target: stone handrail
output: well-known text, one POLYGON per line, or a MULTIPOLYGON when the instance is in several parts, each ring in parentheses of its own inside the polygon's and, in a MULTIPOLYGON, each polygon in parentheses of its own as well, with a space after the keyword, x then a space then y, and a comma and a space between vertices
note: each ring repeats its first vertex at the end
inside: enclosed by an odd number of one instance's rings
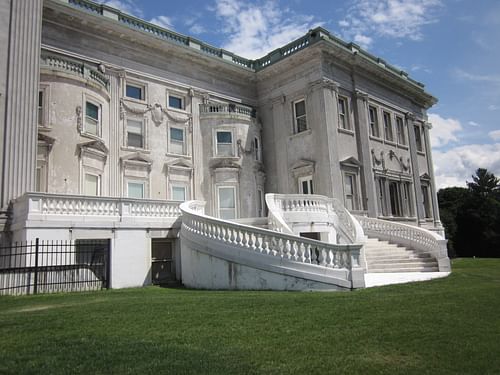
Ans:
POLYGON ((246 106, 238 104, 228 103, 215 103, 211 102, 213 103, 200 104, 200 114, 212 114, 216 113, 225 114, 235 114, 247 116, 254 118, 256 117, 256 111, 251 107, 246 106))
POLYGON ((103 74, 96 69, 80 61, 45 51, 42 51, 41 56, 41 68, 45 67, 51 70, 56 70, 75 75, 83 79, 88 79, 97 83, 107 89, 109 81, 104 74, 103 74))
POLYGON ((181 213, 179 207, 180 202, 176 201, 169 201, 142 199, 102 197, 40 193, 27 193, 14 201, 14 210, 25 215, 34 214, 68 216, 92 216, 115 217, 138 217, 175 218, 179 217, 181 213))
POLYGON ((287 259, 291 261, 316 265, 329 268, 352 270, 354 268, 360 268, 360 256, 361 244, 341 245, 327 243, 293 235, 236 223, 204 215, 199 208, 205 202, 190 201, 181 204, 180 208, 182 212, 182 229, 193 235, 209 239, 213 239, 232 246, 239 250, 243 249, 252 252, 287 259))
POLYGON ((292 230, 285 221, 282 216, 280 207, 278 205, 280 202, 275 199, 275 194, 266 194, 265 199, 268 210, 268 226, 271 230, 279 232, 285 232, 283 233, 293 234, 292 230))
POLYGON ((435 257, 438 262, 440 271, 450 271, 450 266, 449 259, 447 255, 447 240, 435 233, 420 227, 375 218, 371 218, 363 216, 356 216, 356 218, 361 225, 365 233, 369 236, 371 236, 410 248, 424 253, 428 253, 435 257))
MULTIPOLYGON (((319 195, 287 194, 266 194, 266 202, 268 206, 269 216, 273 221, 270 225, 280 221, 274 218, 280 218, 284 223, 283 213, 288 212, 319 212, 323 213, 329 217, 329 221, 333 223, 346 239, 348 243, 355 243, 363 242, 364 238, 363 230, 353 217, 338 200, 319 195)), ((286 228, 290 227, 285 223, 286 228)))

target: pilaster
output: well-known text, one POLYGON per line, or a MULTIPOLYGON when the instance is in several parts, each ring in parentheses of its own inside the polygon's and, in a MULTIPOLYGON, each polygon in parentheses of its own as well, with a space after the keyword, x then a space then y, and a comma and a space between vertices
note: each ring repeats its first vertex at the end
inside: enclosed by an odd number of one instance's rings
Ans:
POLYGON ((424 130, 425 144, 428 172, 430 176, 430 182, 432 202, 433 214, 434 222, 434 226, 441 229, 442 225, 440 219, 439 209, 436 186, 435 182, 434 167, 433 163, 431 146, 430 141, 430 130, 432 127, 431 123, 425 122, 424 125, 424 130))
POLYGON ((110 75, 110 80, 109 84, 110 90, 110 104, 109 109, 110 113, 109 132, 109 148, 110 150, 108 162, 109 178, 109 195, 113 197, 120 197, 121 185, 122 187, 120 168, 120 121, 121 123, 120 114, 120 92, 123 86, 125 76, 124 72, 119 72, 117 75, 115 74, 110 75))
POLYGON ((423 204, 423 199, 421 189, 421 185, 419 169, 418 162, 418 156, 416 142, 415 132, 414 128, 415 118, 414 114, 408 112, 405 117, 406 117, 406 121, 409 141, 411 162, 412 166, 413 182, 415 197, 416 211, 418 223, 421 224, 425 222, 425 216, 423 204))
POLYGON ((275 137, 275 153, 277 172, 277 186, 278 190, 277 193, 291 193, 289 185, 289 179, 288 172, 289 174, 288 157, 288 140, 290 133, 290 127, 285 118, 285 113, 284 106, 286 102, 286 97, 283 95, 272 100, 272 108, 273 126, 275 137))
POLYGON ((3 168, 0 207, 3 210, 7 208, 11 200, 20 196, 28 191, 33 191, 35 187, 35 179, 37 136, 37 104, 39 81, 39 68, 42 16, 42 0, 11 0, 11 10, 8 57, 5 120, 4 125, 5 129, 3 147, 3 168))
POLYGON ((203 200, 207 200, 207 197, 204 197, 202 186, 203 186, 203 142, 200 123, 200 103, 201 105, 205 94, 190 90, 191 98, 191 122, 192 130, 191 134, 192 138, 192 154, 193 168, 194 170, 192 176, 193 195, 192 199, 203 200))
POLYGON ((377 195, 373 170, 372 165, 372 159, 370 151, 369 126, 368 123, 368 94, 358 90, 355 90, 354 97, 355 127, 358 153, 362 164, 361 173, 361 180, 362 194, 364 198, 362 204, 364 210, 367 210, 370 217, 377 217, 377 195))

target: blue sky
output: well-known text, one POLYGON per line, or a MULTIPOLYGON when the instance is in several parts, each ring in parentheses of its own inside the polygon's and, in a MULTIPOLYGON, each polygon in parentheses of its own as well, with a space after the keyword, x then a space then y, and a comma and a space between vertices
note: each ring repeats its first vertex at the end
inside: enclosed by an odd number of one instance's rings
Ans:
POLYGON ((232 0, 185 0, 180 2, 151 0, 105 0, 101 2, 180 33, 192 36, 218 47, 223 47, 246 58, 257 58, 306 33, 309 29, 320 25, 348 42, 354 41, 372 53, 408 72, 411 77, 425 84, 428 91, 439 99, 439 103, 429 110, 429 119, 433 126, 431 133, 437 186, 464 186, 478 167, 489 168, 498 178, 500 170, 500 0, 358 0, 313 1, 309 0, 264 0, 254 1, 232 0))

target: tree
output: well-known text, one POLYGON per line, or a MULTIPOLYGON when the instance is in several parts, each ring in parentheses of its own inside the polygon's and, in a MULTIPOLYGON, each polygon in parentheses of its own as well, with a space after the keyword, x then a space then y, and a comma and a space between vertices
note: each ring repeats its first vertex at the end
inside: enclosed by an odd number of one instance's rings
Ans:
POLYGON ((456 218, 464 203, 467 199, 469 194, 469 189, 460 187, 450 187, 448 188, 440 189, 438 192, 438 198, 441 220, 445 229, 447 240, 448 238, 448 246, 449 256, 452 257, 457 256, 455 243, 456 239, 457 227, 456 218))
POLYGON ((488 173, 487 169, 479 168, 476 171, 476 175, 472 175, 473 182, 467 182, 469 189, 472 193, 481 195, 485 196, 496 195, 500 190, 500 180, 492 173, 488 173))

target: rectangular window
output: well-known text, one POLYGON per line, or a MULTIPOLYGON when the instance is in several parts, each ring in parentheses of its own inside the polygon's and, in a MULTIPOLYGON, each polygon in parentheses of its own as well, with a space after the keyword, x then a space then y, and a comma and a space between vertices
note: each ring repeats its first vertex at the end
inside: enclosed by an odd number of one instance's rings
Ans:
POLYGON ((257 192, 257 216, 260 217, 264 216, 263 208, 264 204, 263 205, 264 196, 262 190, 258 189, 257 192))
POLYGON ((184 138, 184 129, 180 128, 170 127, 169 133, 170 139, 170 145, 169 152, 176 154, 185 154, 185 150, 184 145, 185 145, 184 138))
POLYGON ((415 135, 416 145, 417 151, 423 152, 423 146, 421 134, 420 127, 418 126, 414 126, 415 135))
POLYGON ((144 87, 128 84, 126 86, 126 97, 135 99, 140 100, 145 100, 144 89, 144 87))
POLYGON ((302 132, 307 130, 307 124, 306 111, 305 100, 301 100, 294 103, 294 107, 295 127, 295 132, 298 133, 302 132))
POLYGON ((172 186, 171 191, 171 195, 173 200, 180 201, 185 201, 186 199, 186 187, 184 186, 172 186))
POLYGON ((84 177, 84 195, 91 196, 99 196, 100 194, 100 176, 86 173, 84 177))
POLYGON ((299 185, 299 193, 302 194, 314 194, 313 187, 313 183, 312 176, 305 176, 307 177, 302 177, 298 179, 299 185))
POLYGON ((217 131, 216 136, 216 155, 219 156, 234 156, 233 146, 232 139, 232 132, 230 131, 217 131))
POLYGON ((376 108, 372 106, 369 106, 369 115, 370 131, 370 135, 374 136, 375 137, 379 137, 378 117, 376 108))
POLYGON ((392 126, 392 122, 390 113, 384 111, 383 113, 384 127, 385 139, 389 141, 393 141, 393 135, 392 126))
POLYGON ((183 98, 178 96, 169 95, 168 98, 168 107, 178 109, 184 109, 183 100, 183 98))
POLYGON ((431 211, 429 196, 429 190, 428 186, 424 185, 421 185, 422 198, 423 202, 425 218, 432 218, 431 211))
POLYGON ((345 98, 339 97, 338 102, 339 123, 339 126, 343 129, 349 130, 350 128, 349 122, 348 119, 348 112, 347 101, 345 98))
POLYGON ((261 152, 259 139, 256 137, 254 138, 255 154, 255 160, 260 161, 261 161, 261 152))
POLYGON ((38 94, 38 124, 39 126, 43 126, 44 122, 44 91, 42 90, 40 90, 38 94))
POLYGON ((127 196, 130 198, 140 198, 140 199, 144 198, 144 183, 136 182, 128 182, 127 187, 128 191, 127 192, 127 196))
POLYGON ((401 191, 399 182, 391 181, 389 183, 390 205, 391 204, 390 212, 391 210, 391 215, 395 217, 401 217, 402 215, 401 204, 401 191))
POLYGON ((143 124, 143 122, 136 120, 128 119, 127 122, 127 146, 131 147, 140 148, 144 148, 143 124))
POLYGON ((345 174, 345 187, 344 185, 345 192, 344 190, 345 198, 345 207, 349 210, 356 210, 357 208, 357 197, 356 180, 355 175, 351 174, 345 174))
POLYGON ((228 220, 236 218, 235 192, 235 187, 219 187, 218 190, 219 218, 228 220))
POLYGON ((396 124, 397 136, 397 140, 398 144, 402 145, 406 145, 406 141, 404 129, 404 125, 403 118, 396 116, 396 124))
POLYGON ((99 106, 91 102, 87 101, 86 103, 85 116, 85 127, 84 131, 91 134, 99 136, 100 111, 99 106))

